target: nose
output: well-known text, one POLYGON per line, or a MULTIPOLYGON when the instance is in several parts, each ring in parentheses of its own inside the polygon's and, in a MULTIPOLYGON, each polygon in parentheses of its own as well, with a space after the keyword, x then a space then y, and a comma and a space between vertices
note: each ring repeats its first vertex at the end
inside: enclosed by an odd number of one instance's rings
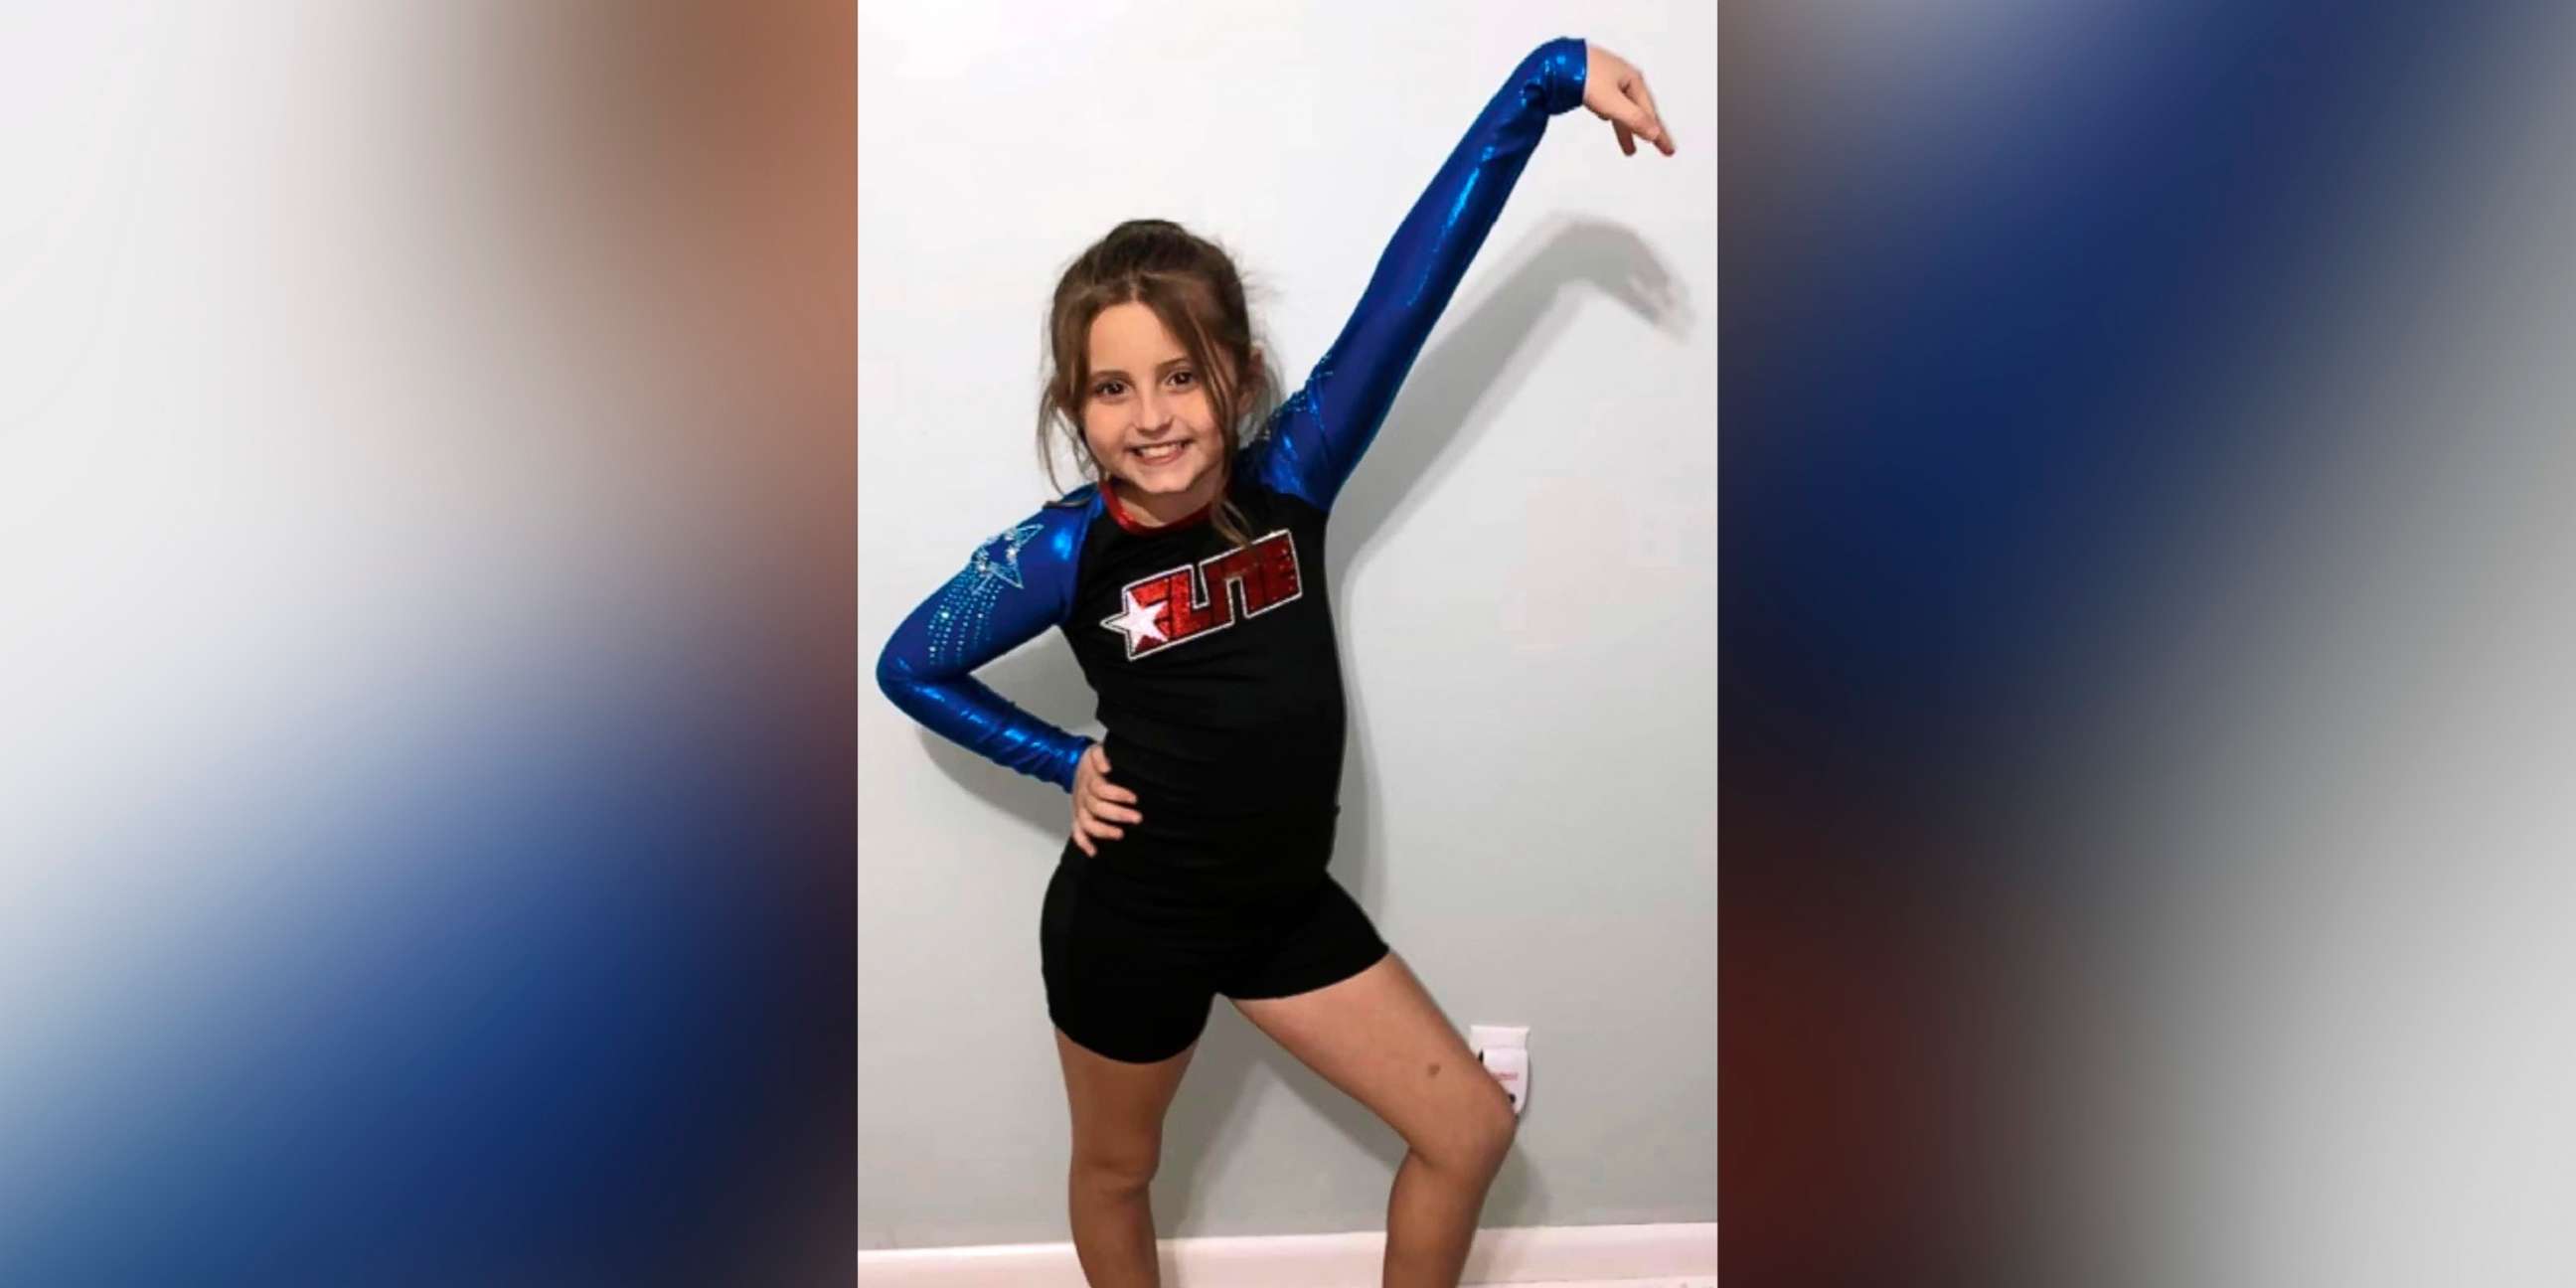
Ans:
POLYGON ((1158 435, 1169 429, 1173 420, 1173 408, 1157 389, 1141 389, 1135 405, 1137 409, 1135 427, 1140 434, 1151 436, 1158 435))

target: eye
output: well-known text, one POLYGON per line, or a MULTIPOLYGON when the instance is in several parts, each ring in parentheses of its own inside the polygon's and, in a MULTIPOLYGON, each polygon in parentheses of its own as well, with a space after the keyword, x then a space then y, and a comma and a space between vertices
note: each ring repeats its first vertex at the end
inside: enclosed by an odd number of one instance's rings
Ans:
POLYGON ((1093 387, 1093 394, 1098 397, 1115 397, 1124 387, 1123 381, 1111 379, 1100 382, 1093 387))
POLYGON ((1195 373, 1187 369, 1181 369, 1174 372, 1170 378, 1176 387, 1183 388, 1190 387, 1196 383, 1195 373))

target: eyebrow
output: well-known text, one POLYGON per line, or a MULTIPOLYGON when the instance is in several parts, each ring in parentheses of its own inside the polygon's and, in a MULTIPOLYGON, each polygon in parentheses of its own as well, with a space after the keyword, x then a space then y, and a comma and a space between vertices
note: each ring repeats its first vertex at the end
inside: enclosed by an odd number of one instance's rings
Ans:
MULTIPOLYGON (((1096 368, 1090 375, 1094 381, 1110 377, 1128 378, 1128 373, 1121 368, 1096 368)), ((1167 371, 1175 367, 1188 364, 1192 361, 1186 354, 1165 361, 1157 365, 1156 371, 1167 371)))

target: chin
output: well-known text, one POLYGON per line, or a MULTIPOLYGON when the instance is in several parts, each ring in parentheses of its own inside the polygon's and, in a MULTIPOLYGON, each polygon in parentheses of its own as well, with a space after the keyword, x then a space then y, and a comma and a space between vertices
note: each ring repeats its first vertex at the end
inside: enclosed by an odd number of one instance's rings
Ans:
POLYGON ((1127 481, 1139 491, 1150 495, 1165 496, 1176 496, 1184 494, 1201 484, 1208 476, 1211 471, 1200 471, 1184 478, 1155 481, 1128 476, 1127 481))

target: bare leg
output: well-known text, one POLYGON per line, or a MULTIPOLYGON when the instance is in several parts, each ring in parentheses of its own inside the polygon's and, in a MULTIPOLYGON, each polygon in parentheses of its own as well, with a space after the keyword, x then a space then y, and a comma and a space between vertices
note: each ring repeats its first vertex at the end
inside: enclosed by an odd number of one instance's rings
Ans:
POLYGON ((1386 1288, 1456 1288, 1488 1190, 1518 1125, 1507 1095, 1483 1068, 1401 959, 1392 954, 1350 979, 1293 998, 1237 1000, 1241 1013, 1315 1071, 1375 1112, 1401 1135, 1409 1145, 1390 1194, 1383 1282, 1386 1288))
POLYGON ((1072 1117, 1072 1158, 1069 1177, 1069 1209, 1073 1241, 1087 1281, 1095 1288, 1159 1288, 1160 1278, 1148 1187, 1158 1165, 1163 1121, 1196 1045, 1166 1060, 1146 1065, 1113 1060, 1082 1048, 1059 1030, 1056 1035, 1072 1117))

